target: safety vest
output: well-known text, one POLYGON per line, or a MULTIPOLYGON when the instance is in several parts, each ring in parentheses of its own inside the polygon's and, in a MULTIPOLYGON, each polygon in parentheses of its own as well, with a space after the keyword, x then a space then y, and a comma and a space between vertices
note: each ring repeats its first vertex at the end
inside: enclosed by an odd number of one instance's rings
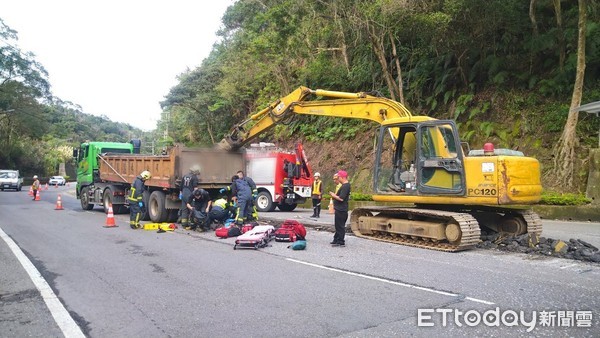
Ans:
POLYGON ((312 194, 319 195, 321 195, 321 190, 322 182, 321 180, 317 181, 316 179, 313 183, 312 192, 312 194))
POLYGON ((225 199, 222 198, 215 201, 214 200, 213 207, 219 207, 223 209, 224 211, 227 207, 228 203, 225 199))

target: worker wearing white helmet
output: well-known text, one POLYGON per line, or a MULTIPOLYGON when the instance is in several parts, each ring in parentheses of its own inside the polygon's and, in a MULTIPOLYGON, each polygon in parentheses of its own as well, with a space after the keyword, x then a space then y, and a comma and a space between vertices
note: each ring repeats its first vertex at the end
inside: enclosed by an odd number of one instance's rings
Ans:
POLYGON ((314 175, 314 179, 312 187, 312 195, 313 213, 312 218, 319 218, 320 216, 321 207, 322 193, 322 182, 320 176, 321 176, 319 172, 315 172, 314 175))
POLYGON ((143 193, 146 189, 145 182, 151 178, 151 173, 146 170, 139 174, 134 180, 131 186, 127 199, 129 203, 130 211, 130 227, 133 229, 137 229, 141 227, 140 222, 141 214, 145 212, 145 208, 143 198, 143 193))
POLYGON ((34 174, 33 179, 34 180, 32 184, 33 200, 35 201, 38 191, 40 187, 40 182, 37 175, 35 175, 34 174))

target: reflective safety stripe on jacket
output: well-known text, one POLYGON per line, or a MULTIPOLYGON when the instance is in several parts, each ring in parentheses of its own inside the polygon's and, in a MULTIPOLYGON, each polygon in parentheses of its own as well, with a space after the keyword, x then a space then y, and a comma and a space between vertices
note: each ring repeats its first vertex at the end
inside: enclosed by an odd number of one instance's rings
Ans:
POLYGON ((127 198, 130 201, 138 202, 143 200, 143 193, 145 190, 145 186, 140 176, 138 176, 134 181, 131 187, 130 192, 130 193, 127 198))

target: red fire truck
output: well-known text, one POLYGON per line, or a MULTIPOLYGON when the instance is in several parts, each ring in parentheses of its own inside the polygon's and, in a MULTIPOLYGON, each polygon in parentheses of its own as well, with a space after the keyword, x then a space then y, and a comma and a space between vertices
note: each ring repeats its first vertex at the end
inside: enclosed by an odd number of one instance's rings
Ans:
POLYGON ((255 181, 258 191, 256 202, 257 209, 262 212, 273 211, 277 208, 283 211, 291 211, 311 197, 311 192, 313 180, 312 173, 301 143, 297 144, 294 152, 285 151, 276 147, 273 143, 262 143, 256 144, 251 144, 246 152, 247 160, 247 175, 255 181))

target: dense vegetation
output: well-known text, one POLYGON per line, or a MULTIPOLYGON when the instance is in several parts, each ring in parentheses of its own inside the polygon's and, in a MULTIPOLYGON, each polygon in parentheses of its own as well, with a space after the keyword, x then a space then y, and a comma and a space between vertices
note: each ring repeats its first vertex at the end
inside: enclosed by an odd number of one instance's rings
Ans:
MULTIPOLYGON (((415 114, 455 119, 459 122, 462 138, 477 147, 490 140, 500 147, 519 149, 543 161, 545 173, 551 169, 556 145, 566 124, 577 71, 578 31, 582 5, 587 11, 585 66, 581 103, 596 101, 600 96, 600 31, 598 5, 593 1, 509 0, 431 0, 409 1, 387 0, 358 1, 352 0, 239 0, 226 11, 222 21, 221 40, 199 67, 183 73, 161 106, 170 113, 169 128, 175 141, 196 144, 211 144, 220 140, 230 127, 300 85, 340 91, 375 91, 405 104, 415 114)), ((288 125, 276 128, 274 134, 264 136, 270 140, 288 140, 292 134, 306 142, 322 143, 336 139, 353 139, 374 127, 363 121, 300 116, 288 125)), ((597 146, 599 120, 590 114, 582 114, 578 124, 575 174, 579 184, 584 181, 582 165, 587 158, 587 148, 597 146)), ((555 180, 546 178, 547 184, 555 180)))
POLYGON ((138 129, 126 124, 113 122, 104 116, 100 117, 83 113, 79 106, 52 96, 47 73, 42 65, 37 62, 33 54, 22 51, 17 44, 17 32, 6 26, 0 18, 0 62, 0 169, 19 169, 24 176, 36 175, 47 176, 58 174, 59 163, 71 163, 72 149, 85 140, 99 140, 127 142, 132 138, 148 137, 138 129))

